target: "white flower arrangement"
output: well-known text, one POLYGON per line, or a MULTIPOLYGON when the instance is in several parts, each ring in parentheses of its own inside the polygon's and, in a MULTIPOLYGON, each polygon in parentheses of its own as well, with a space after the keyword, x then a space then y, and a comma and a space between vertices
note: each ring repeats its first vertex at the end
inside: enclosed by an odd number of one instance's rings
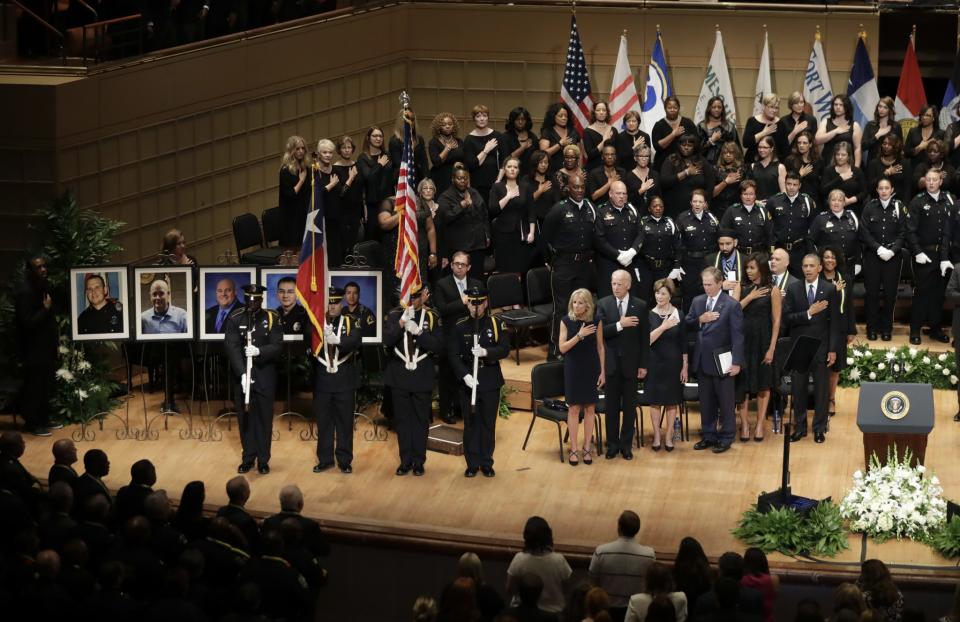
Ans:
POLYGON ((60 366, 55 374, 57 381, 51 401, 58 420, 72 422, 89 421, 100 413, 110 410, 113 406, 111 395, 115 385, 103 381, 103 371, 97 366, 104 367, 102 362, 97 356, 90 360, 86 355, 83 344, 72 344, 65 336, 61 336, 58 350, 60 354, 60 366))
POLYGON ((841 385, 854 388, 864 381, 919 383, 931 384, 935 389, 952 389, 958 385, 960 374, 953 352, 931 352, 910 347, 888 348, 877 350, 871 350, 863 344, 858 343, 851 346, 845 359, 846 366, 841 373, 841 385))

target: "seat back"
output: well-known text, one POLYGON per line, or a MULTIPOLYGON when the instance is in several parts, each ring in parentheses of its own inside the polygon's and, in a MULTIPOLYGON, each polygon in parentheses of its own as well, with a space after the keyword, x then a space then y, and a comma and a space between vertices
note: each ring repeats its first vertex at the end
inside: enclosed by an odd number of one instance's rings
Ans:
POLYGON ((234 218, 232 224, 234 239, 238 256, 242 255, 244 250, 253 247, 264 247, 263 236, 259 222, 254 214, 250 213, 244 213, 234 218))
POLYGON ((356 245, 356 260, 374 269, 380 269, 384 267, 384 255, 382 246, 377 240, 367 240, 356 245))
POLYGON ((522 288, 519 275, 512 273, 504 273, 490 276, 487 282, 487 287, 489 299, 489 306, 492 308, 497 308, 523 304, 522 288))
POLYGON ((528 303, 531 308, 540 305, 552 305, 552 300, 550 284, 550 271, 546 266, 534 267, 527 272, 527 285, 528 303))
POLYGON ((265 245, 268 246, 279 243, 281 226, 280 221, 280 212, 278 207, 273 207, 263 211, 261 215, 261 220, 265 245))
POLYGON ((562 361, 555 361, 537 364, 533 369, 531 373, 531 397, 535 402, 550 398, 557 398, 565 393, 564 373, 563 369, 564 365, 562 361))

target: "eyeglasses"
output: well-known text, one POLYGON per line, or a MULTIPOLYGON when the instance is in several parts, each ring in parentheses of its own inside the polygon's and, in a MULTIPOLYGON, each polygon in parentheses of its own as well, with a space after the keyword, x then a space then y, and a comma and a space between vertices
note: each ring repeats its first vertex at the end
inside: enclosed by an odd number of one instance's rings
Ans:
POLYGON ((452 265, 456 267, 469 267, 470 263, 460 262, 453 262, 452 265))

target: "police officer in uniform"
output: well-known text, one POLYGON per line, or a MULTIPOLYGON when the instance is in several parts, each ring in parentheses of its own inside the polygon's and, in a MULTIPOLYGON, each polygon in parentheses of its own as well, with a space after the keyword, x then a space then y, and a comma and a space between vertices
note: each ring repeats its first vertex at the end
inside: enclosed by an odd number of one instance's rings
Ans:
POLYGON ((860 220, 853 211, 844 207, 846 198, 842 192, 831 191, 827 200, 829 209, 818 214, 812 220, 808 234, 808 238, 818 253, 831 246, 844 256, 846 272, 843 276, 843 281, 852 287, 855 276, 860 273, 861 263, 860 236, 860 220))
POLYGON ((798 173, 791 171, 786 174, 785 191, 778 193, 768 199, 765 205, 766 210, 772 220, 773 246, 785 249, 790 257, 789 269, 794 278, 802 278, 802 258, 808 252, 807 237, 810 223, 816 212, 816 203, 809 195, 800 192, 801 179, 798 173))
POLYGON ((893 316, 902 266, 902 250, 905 241, 906 209, 902 202, 894 196, 894 190, 891 180, 885 177, 878 180, 877 189, 878 198, 871 199, 864 208, 860 218, 861 226, 860 234, 863 246, 863 270, 865 287, 866 327, 868 340, 876 340, 879 334, 884 341, 890 341, 892 337, 893 316), (881 286, 883 291, 881 312, 881 286))
POLYGON ((680 237, 681 270, 684 276, 681 281, 684 313, 688 310, 690 304, 694 297, 703 293, 702 282, 699 276, 703 269, 708 266, 708 257, 718 252, 719 221, 707 208, 706 193, 700 189, 695 189, 691 196, 691 208, 678 216, 677 221, 680 237))
POLYGON ((954 214, 954 200, 950 193, 941 188, 943 180, 940 170, 932 169, 925 174, 926 190, 912 199, 907 210, 906 225, 906 238, 913 257, 913 265, 915 288, 911 311, 910 343, 916 345, 921 344, 920 334, 924 323, 929 325, 931 339, 945 343, 949 342, 949 337, 942 331, 941 324, 942 309, 946 283, 945 275, 952 266, 950 262, 950 221, 954 214))
POLYGON ((400 463, 395 473, 401 477, 412 471, 415 476, 423 476, 435 373, 433 357, 442 351, 443 345, 440 320, 436 313, 426 306, 429 290, 425 284, 411 291, 410 302, 406 309, 398 306, 389 313, 384 323, 384 345, 388 351, 388 360, 384 376, 384 384, 391 388, 394 419, 394 425, 397 432, 400 463))
POLYGON ((374 337, 376 334, 376 318, 372 311, 360 302, 360 287, 358 283, 352 281, 345 284, 343 291, 344 304, 344 312, 352 317, 354 326, 358 329, 361 337, 374 337))
POLYGON ((639 282, 639 297, 646 302, 653 301, 653 283, 662 278, 669 278, 675 281, 682 279, 680 267, 680 233, 678 227, 672 218, 664 215, 665 206, 662 197, 654 197, 648 207, 649 213, 641 218, 642 250, 638 270, 639 282))
MULTIPOLYGON (((639 262, 636 258, 640 252, 643 239, 639 213, 635 207, 627 202, 627 187, 622 181, 615 181, 610 184, 609 201, 599 208, 596 230, 597 263, 598 271, 598 296, 603 297, 611 294, 610 278, 617 269, 625 269, 633 273, 639 262)), ((639 284, 635 283, 632 294, 639 295, 639 284)))
POLYGON ((313 414, 317 427, 317 452, 318 462, 313 471, 319 473, 334 465, 334 456, 341 472, 347 474, 352 473, 354 408, 355 391, 358 385, 358 372, 355 367, 353 354, 360 346, 362 339, 352 317, 344 313, 341 304, 344 294, 342 289, 331 287, 328 292, 328 309, 323 326, 323 341, 320 352, 314 357, 315 369, 313 414), (334 452, 334 436, 336 440, 336 452, 334 452))
POLYGON ((593 249, 595 244, 597 211, 593 204, 585 198, 585 179, 579 174, 573 174, 567 179, 567 198, 555 204, 545 217, 542 227, 542 234, 553 255, 551 266, 551 283, 554 305, 551 329, 551 339, 550 358, 555 359, 559 357, 558 342, 560 318, 566 313, 570 295, 576 288, 593 288, 595 277, 595 267, 593 263, 593 249))
POLYGON ((503 323, 497 318, 487 314, 487 293, 482 287, 475 287, 465 291, 471 316, 459 320, 453 334, 454 340, 448 352, 455 376, 462 381, 460 388, 461 407, 464 414, 464 451, 467 467, 464 474, 469 478, 475 477, 479 469, 485 477, 494 477, 493 458, 495 443, 495 430, 500 401, 500 388, 504 383, 499 361, 509 355, 510 345, 505 335, 503 323), (471 406, 472 390, 475 385, 477 390, 475 408, 471 406), (477 376, 473 375, 474 357, 478 357, 477 376), (476 347, 473 340, 476 334, 478 338, 476 347))
POLYGON ((277 283, 276 293, 279 304, 276 310, 280 317, 284 334, 302 335, 306 338, 310 335, 310 320, 304 307, 297 302, 296 289, 296 280, 292 277, 283 277, 277 283))
POLYGON ((762 206, 756 202, 756 182, 752 180, 746 180, 740 183, 741 191, 741 202, 730 206, 725 212, 721 220, 721 228, 732 230, 736 236, 740 253, 745 256, 755 252, 770 253, 772 238, 772 229, 768 211, 762 206))
POLYGON ((282 350, 283 334, 281 321, 275 311, 262 308, 265 287, 258 284, 249 284, 243 288, 246 305, 232 313, 224 323, 225 348, 234 376, 234 389, 243 451, 241 463, 237 469, 238 473, 245 473, 252 469, 255 460, 260 474, 269 474, 270 449, 272 436, 273 407, 275 398, 275 361, 282 350), (252 374, 249 405, 245 405, 243 388, 247 367, 247 357, 253 357, 252 374), (248 333, 252 341, 248 346, 248 333))
POLYGON ((87 274, 84 280, 85 295, 89 305, 77 317, 78 334, 99 334, 124 332, 123 305, 116 299, 109 296, 109 289, 103 276, 99 274, 87 274))

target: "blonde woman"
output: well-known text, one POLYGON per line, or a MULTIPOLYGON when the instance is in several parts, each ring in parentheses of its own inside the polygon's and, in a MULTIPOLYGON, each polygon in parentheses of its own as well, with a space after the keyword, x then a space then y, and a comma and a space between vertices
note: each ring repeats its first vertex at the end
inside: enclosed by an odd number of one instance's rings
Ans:
POLYGON ((343 254, 343 248, 341 230, 342 222, 341 191, 343 190, 340 177, 336 173, 333 166, 336 150, 336 146, 334 142, 328 139, 320 139, 317 145, 317 159, 313 167, 313 191, 318 201, 322 201, 326 234, 325 240, 328 253, 328 262, 331 267, 338 267, 342 264, 343 254))
POLYGON ((559 336, 559 349, 564 358, 565 397, 569 407, 567 421, 570 441, 569 462, 572 467, 578 465, 581 459, 587 465, 593 464, 591 445, 598 391, 605 383, 603 335, 599 320, 594 319, 595 306, 592 295, 586 288, 579 288, 571 294, 568 309, 568 314, 562 318, 559 336), (583 437, 582 453, 578 438, 581 411, 583 415, 583 437))
POLYGON ((281 226, 279 243, 284 249, 298 250, 301 244, 310 196, 310 184, 308 179, 309 161, 306 151, 306 142, 301 136, 292 136, 287 139, 279 173, 279 197, 278 202, 281 226))

